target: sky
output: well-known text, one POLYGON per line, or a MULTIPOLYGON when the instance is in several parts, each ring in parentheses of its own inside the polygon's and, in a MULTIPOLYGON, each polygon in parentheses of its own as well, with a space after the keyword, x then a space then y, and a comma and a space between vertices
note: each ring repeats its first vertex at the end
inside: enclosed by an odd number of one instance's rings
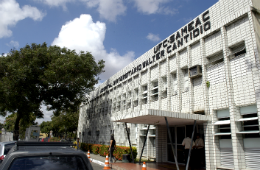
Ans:
MULTIPOLYGON (((186 24, 218 1, 219 0, 0 0, 0 54, 5 54, 14 48, 18 50, 28 44, 34 43, 41 44, 45 42, 49 45, 56 45, 80 52, 80 51, 90 51, 97 61, 103 59, 105 62, 105 72, 100 75, 100 84, 127 65, 186 24)), ((51 120, 52 111, 47 111, 44 105, 41 109, 44 113, 44 119, 37 119, 38 123, 51 120)), ((4 117, 0 116, 0 121, 4 122, 4 117)))

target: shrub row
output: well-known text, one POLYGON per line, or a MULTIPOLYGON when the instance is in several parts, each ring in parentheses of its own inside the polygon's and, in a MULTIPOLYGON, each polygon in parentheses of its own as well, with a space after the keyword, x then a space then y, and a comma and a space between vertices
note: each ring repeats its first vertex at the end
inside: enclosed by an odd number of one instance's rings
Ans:
MULTIPOLYGON (((99 154, 101 156, 105 156, 110 153, 109 152, 108 149, 109 149, 109 145, 92 144, 82 143, 81 144, 81 150, 85 151, 86 153, 89 149, 93 154, 99 154)), ((118 160, 122 160, 123 154, 129 154, 131 159, 132 159, 130 148, 131 147, 121 146, 116 146, 115 150, 113 154, 116 158, 118 160)), ((137 151, 136 147, 132 147, 132 150, 134 159, 135 159, 137 155, 137 151)))
POLYGON ((48 142, 60 142, 60 138, 58 137, 53 137, 49 138, 48 142))

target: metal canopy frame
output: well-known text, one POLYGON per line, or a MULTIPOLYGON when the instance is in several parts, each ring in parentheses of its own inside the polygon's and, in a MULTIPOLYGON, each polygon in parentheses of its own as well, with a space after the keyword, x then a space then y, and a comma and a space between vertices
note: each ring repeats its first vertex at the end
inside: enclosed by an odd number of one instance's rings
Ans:
POLYGON ((146 142, 148 133, 150 126, 149 124, 147 130, 144 143, 142 149, 139 161, 139 164, 141 164, 141 159, 143 152, 146 142))
POLYGON ((190 157, 191 155, 191 151, 193 143, 193 139, 196 125, 196 120, 194 120, 193 130, 192 134, 190 147, 189 151, 188 158, 186 166, 186 170, 188 170, 189 166, 190 157))
POLYGON ((128 130, 127 125, 127 123, 125 121, 126 130, 128 138, 130 149, 132 158, 132 162, 135 163, 132 151, 131 143, 128 130))
POLYGON ((176 157, 175 154, 173 145, 172 140, 171 134, 170 131, 168 121, 166 116, 165 118, 166 124, 169 138, 170 140, 171 146, 175 161, 177 170, 179 170, 178 162, 176 157))

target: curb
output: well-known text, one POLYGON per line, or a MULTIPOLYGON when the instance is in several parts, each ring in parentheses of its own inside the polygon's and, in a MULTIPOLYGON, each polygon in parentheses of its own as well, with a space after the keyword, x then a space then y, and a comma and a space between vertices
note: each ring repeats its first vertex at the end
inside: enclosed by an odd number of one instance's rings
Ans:
POLYGON ((98 164, 102 166, 105 166, 105 163, 94 159, 90 158, 91 162, 98 164))

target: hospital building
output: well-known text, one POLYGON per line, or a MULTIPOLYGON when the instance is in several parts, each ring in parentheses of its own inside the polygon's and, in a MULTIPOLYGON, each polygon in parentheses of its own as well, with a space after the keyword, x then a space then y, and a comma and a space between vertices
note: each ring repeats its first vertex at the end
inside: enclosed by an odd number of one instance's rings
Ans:
POLYGON ((78 134, 82 142, 96 144, 109 144, 111 134, 114 134, 117 145, 137 147, 138 159, 143 149, 142 157, 160 162, 168 162, 180 165, 185 163, 182 142, 185 137, 190 137, 198 132, 204 140, 205 150, 205 169, 210 170, 224 169, 245 170, 260 170, 260 137, 259 133, 260 111, 260 10, 260 0, 219 0, 219 1, 172 34, 167 37, 124 68, 105 81, 87 96, 88 102, 81 105, 78 127, 78 134))

